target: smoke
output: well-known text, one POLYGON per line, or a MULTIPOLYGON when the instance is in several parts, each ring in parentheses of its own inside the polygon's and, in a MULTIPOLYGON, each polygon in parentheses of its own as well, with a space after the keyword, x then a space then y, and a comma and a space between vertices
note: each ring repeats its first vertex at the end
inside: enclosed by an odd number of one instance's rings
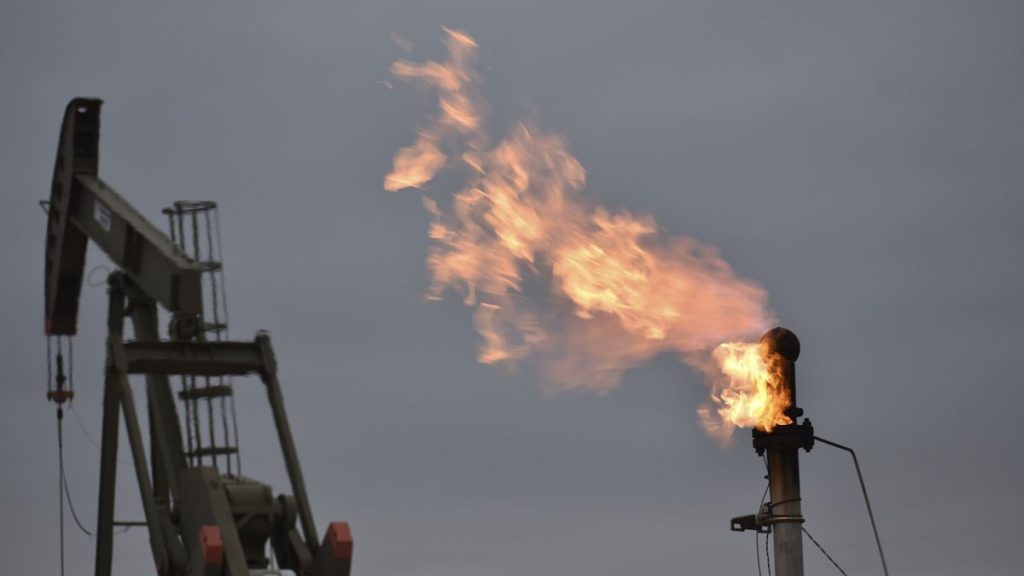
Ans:
POLYGON ((442 171, 465 176, 462 186, 451 195, 423 195, 423 204, 433 218, 429 233, 432 245, 426 262, 432 278, 429 295, 437 299, 452 290, 474 311, 474 327, 481 336, 478 359, 486 364, 528 361, 539 367, 546 387, 552 390, 583 389, 605 392, 617 386, 624 372, 663 352, 673 352, 705 373, 711 352, 718 344, 755 337, 774 322, 763 287, 738 277, 716 250, 693 239, 665 234, 651 216, 613 210, 586 200, 586 172, 562 138, 528 121, 519 121, 498 137, 487 130, 487 110, 475 66, 476 42, 466 33, 445 29, 447 59, 420 63, 398 60, 389 69, 395 76, 436 93, 437 111, 419 127, 414 143, 398 151, 383 187, 389 191, 427 187, 442 171))

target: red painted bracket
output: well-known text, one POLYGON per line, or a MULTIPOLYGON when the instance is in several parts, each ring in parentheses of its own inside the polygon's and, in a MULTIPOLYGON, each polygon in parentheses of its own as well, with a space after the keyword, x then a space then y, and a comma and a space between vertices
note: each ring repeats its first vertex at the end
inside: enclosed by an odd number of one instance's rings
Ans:
POLYGON ((329 526, 325 540, 329 543, 330 547, 335 558, 339 560, 351 560, 353 552, 353 540, 349 524, 345 522, 332 522, 329 526))
POLYGON ((219 566, 223 564, 224 558, 224 546, 219 527, 214 525, 207 525, 200 528, 200 545, 202 552, 204 565, 209 566, 219 566))

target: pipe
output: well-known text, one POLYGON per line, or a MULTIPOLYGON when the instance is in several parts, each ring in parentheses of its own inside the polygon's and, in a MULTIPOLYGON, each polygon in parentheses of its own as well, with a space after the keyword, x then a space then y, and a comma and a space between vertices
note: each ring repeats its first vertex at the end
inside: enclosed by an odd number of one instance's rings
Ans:
MULTIPOLYGON (((777 576, 803 576, 801 493, 800 486, 798 444, 788 441, 786 431, 780 430, 766 434, 767 462, 771 501, 771 511, 773 526, 773 543, 777 576)), ((795 419, 803 413, 796 405, 795 376, 795 364, 800 352, 800 343, 794 333, 778 326, 764 334, 761 340, 765 353, 774 362, 780 362, 783 383, 790 393, 791 405, 785 412, 795 423, 778 428, 797 427, 795 419)))

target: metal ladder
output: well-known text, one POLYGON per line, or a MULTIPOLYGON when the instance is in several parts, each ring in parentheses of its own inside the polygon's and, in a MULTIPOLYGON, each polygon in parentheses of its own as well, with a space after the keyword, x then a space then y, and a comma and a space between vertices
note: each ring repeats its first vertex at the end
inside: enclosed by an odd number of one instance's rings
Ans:
MULTIPOLYGON (((241 471, 233 383, 228 375, 209 376, 181 375, 178 396, 185 406, 186 456, 190 466, 201 466, 206 462, 231 476, 240 475, 241 471)), ((162 211, 168 216, 171 240, 183 254, 201 265, 204 309, 201 317, 198 341, 219 342, 228 340, 228 316, 220 236, 218 205, 210 201, 179 201, 162 211)))

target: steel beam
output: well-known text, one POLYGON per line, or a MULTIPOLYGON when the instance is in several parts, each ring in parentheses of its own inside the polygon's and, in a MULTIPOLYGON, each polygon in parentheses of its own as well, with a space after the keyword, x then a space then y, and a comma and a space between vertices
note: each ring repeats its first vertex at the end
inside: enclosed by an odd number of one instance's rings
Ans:
POLYGON ((260 349, 256 344, 249 342, 189 342, 179 341, 169 342, 138 341, 125 343, 124 348, 127 371, 132 374, 186 374, 200 376, 241 375, 259 373, 263 368, 264 364, 260 349))
POLYGON ((265 331, 256 335, 255 343, 259 347, 264 364, 261 374, 267 390, 269 404, 271 408, 293 493, 298 510, 299 519, 307 546, 315 557, 317 553, 317 534, 297 453, 285 410, 283 398, 277 376, 277 366, 269 336, 265 331))
MULTIPOLYGON (((112 569, 114 510, 115 498, 120 412, 120 398, 118 390, 109 377, 104 382, 99 491, 96 535, 95 576, 110 576, 112 569)), ((123 332, 123 322, 125 303, 125 296, 122 288, 119 273, 111 273, 109 280, 108 332, 112 336, 120 337, 123 332)), ((108 352, 107 365, 112 362, 108 352)))
POLYGON ((169 311, 192 315, 202 314, 201 265, 190 261, 165 234, 154 226, 100 178, 91 174, 80 174, 75 177, 73 191, 77 209, 71 213, 70 220, 103 250, 120 269, 124 270, 141 289, 169 311))
MULTIPOLYGON (((169 506, 168 491, 175 501, 179 498, 178 473, 186 467, 183 443, 175 401, 166 374, 146 374, 148 412, 150 419, 151 450, 154 488, 157 497, 165 506, 169 506)), ((155 342, 159 340, 157 308, 154 301, 137 290, 133 290, 129 299, 136 342, 155 342)))
POLYGON ((140 427, 132 392, 127 377, 121 339, 119 335, 111 334, 108 339, 108 356, 110 362, 107 368, 108 385, 116 387, 125 421, 128 438, 148 529, 151 546, 158 573, 162 573, 168 568, 169 560, 159 521, 159 512, 150 477, 146 465, 146 456, 140 427))

